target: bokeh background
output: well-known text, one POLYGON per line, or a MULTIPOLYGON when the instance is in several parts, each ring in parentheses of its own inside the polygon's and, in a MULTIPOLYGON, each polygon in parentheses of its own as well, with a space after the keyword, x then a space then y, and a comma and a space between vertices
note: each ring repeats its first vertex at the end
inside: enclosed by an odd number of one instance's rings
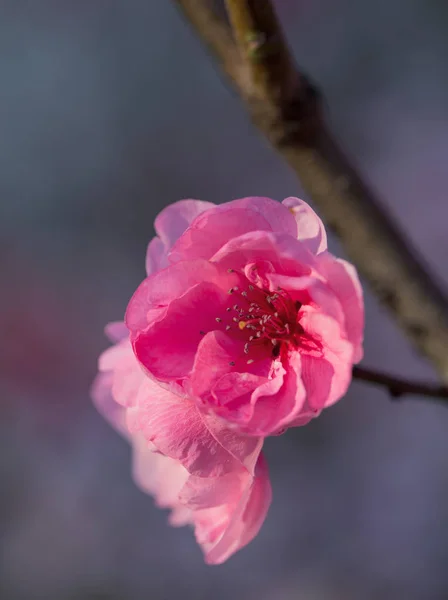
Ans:
MULTIPOLYGON (((169 529, 166 518, 131 482, 129 447, 98 417, 88 397, 98 354, 108 345, 102 331, 106 322, 121 318, 131 293, 144 275, 144 256, 156 213, 169 203, 186 196, 220 202, 247 195, 267 195, 278 199, 303 193, 294 175, 251 126, 239 101, 226 87, 194 35, 169 0, 1 0, 0 9, 0 599, 4 600, 122 600, 195 598, 266 600, 445 600, 448 596, 448 409, 426 401, 392 402, 384 392, 355 382, 346 398, 315 422, 266 443, 275 499, 258 539, 222 566, 206 567, 189 529, 169 529)), ((445 0, 277 0, 295 55, 324 91, 331 120, 341 142, 445 285, 448 281, 447 192, 448 116, 448 9, 445 0)), ((392 321, 366 290, 367 316, 365 364, 416 377, 436 377, 429 366, 414 353, 392 321)), ((331 239, 332 250, 340 252, 337 240, 331 239)))

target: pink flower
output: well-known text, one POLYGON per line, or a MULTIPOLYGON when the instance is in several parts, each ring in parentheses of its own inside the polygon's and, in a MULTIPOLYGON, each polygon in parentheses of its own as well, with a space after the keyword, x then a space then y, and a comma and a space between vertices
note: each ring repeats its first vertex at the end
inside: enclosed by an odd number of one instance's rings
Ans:
POLYGON ((195 200, 182 200, 164 209, 155 220, 156 237, 149 243, 146 262, 148 276, 133 295, 126 312, 126 323, 109 324, 107 331, 115 344, 101 355, 93 395, 98 409, 132 444, 134 451, 134 475, 139 486, 154 497, 158 506, 170 508, 172 525, 191 524, 208 563, 221 563, 256 536, 265 518, 271 498, 270 480, 261 451, 264 437, 280 433, 289 427, 303 425, 343 396, 351 380, 352 365, 362 358, 363 314, 362 292, 354 267, 328 253, 325 230, 319 218, 305 202, 289 197, 281 204, 267 198, 244 198, 219 206, 195 200))
POLYGON ((145 375, 133 354, 126 329, 120 322, 108 327, 111 338, 119 341, 100 357, 100 372, 93 386, 93 399, 99 411, 133 445, 133 471, 136 482, 142 490, 152 495, 159 507, 171 509, 170 522, 173 526, 193 525, 197 539, 209 564, 219 564, 252 540, 258 532, 265 518, 272 497, 266 463, 260 452, 262 441, 255 438, 243 438, 234 432, 226 431, 216 419, 202 415, 194 403, 160 387, 145 375), (160 434, 153 436, 154 443, 147 441, 147 426, 152 431, 154 426, 160 434))
MULTIPOLYGON (((147 401, 139 401, 130 412, 130 426, 139 430, 164 453, 183 461, 189 471, 192 463, 200 463, 203 477, 207 460, 192 439, 174 451, 166 432, 180 430, 192 411, 213 428, 222 426, 256 438, 278 433, 291 426, 303 425, 342 397, 350 384, 352 365, 361 359, 364 321, 362 291, 354 267, 328 253, 325 229, 321 221, 306 203, 296 198, 288 198, 280 204, 268 198, 250 197, 217 206, 207 202, 184 200, 167 207, 155 220, 157 236, 149 244, 147 255, 147 277, 138 288, 127 307, 126 320, 134 353, 146 373, 147 401), (163 395, 179 399, 172 407, 163 395), (160 403, 151 399, 156 389, 160 403)), ((223 462, 215 461, 206 477, 223 470, 223 462)))

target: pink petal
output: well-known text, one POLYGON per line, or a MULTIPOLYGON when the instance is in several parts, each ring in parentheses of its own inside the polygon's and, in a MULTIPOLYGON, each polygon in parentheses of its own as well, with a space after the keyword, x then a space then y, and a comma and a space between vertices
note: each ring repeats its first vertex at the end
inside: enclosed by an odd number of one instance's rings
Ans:
POLYGON ((147 441, 152 442, 161 453, 180 462, 191 474, 203 477, 217 477, 243 466, 249 472, 253 472, 255 462, 261 448, 262 442, 259 438, 244 436, 227 428, 226 424, 212 415, 202 414, 196 405, 186 398, 182 398, 159 386, 153 381, 147 378, 139 393, 136 407, 128 410, 128 425, 131 432, 141 431, 147 441))
POLYGON ((248 210, 235 208, 231 210, 226 206, 226 211, 216 209, 200 215, 179 239, 173 247, 169 256, 170 261, 189 260, 200 258, 211 258, 228 240, 253 230, 270 230, 270 225, 262 215, 248 210))
MULTIPOLYGON (((268 222, 271 231, 295 236, 296 232, 296 226, 291 216, 289 211, 284 210, 282 203, 266 197, 247 197, 232 201, 218 207, 224 210, 227 205, 230 209, 237 208, 243 208, 262 215, 268 222)), ((246 231, 255 230, 252 229, 246 231)))
POLYGON ((246 545, 257 535, 266 516, 272 498, 272 494, 267 467, 264 458, 261 454, 256 465, 255 479, 247 479, 245 489, 236 494, 235 502, 223 506, 195 512, 196 534, 197 541, 202 547, 205 555, 205 559, 208 564, 221 564, 237 551, 246 545))
POLYGON ((179 297, 192 287, 203 281, 214 281, 219 275, 216 266, 204 260, 193 261, 174 264, 146 278, 140 285, 132 297, 128 305, 125 318, 126 324, 132 334, 148 327, 151 322, 159 318, 171 301, 179 297))
POLYGON ((300 373, 300 356, 297 352, 286 365, 286 370, 279 361, 268 359, 257 361, 248 366, 246 356, 236 341, 219 331, 208 334, 200 344, 191 376, 191 392, 200 399, 206 407, 213 406, 215 413, 228 422, 232 422, 238 425, 238 430, 254 436, 265 436, 270 435, 297 417, 301 410, 306 396, 300 373))
POLYGON ((179 494, 179 498, 182 503, 195 510, 200 510, 225 505, 230 505, 234 503, 235 495, 235 488, 239 494, 242 488, 247 485, 247 481, 251 479, 254 474, 249 474, 247 470, 240 468, 218 477, 209 477, 205 478, 191 475, 179 494))
POLYGON ((217 327, 216 316, 224 313, 224 307, 229 301, 228 292, 221 289, 212 283, 204 282, 193 287, 176 300, 172 301, 162 319, 155 323, 145 331, 136 336, 133 342, 134 351, 138 359, 148 370, 153 376, 162 381, 176 380, 188 376, 193 366, 196 352, 205 332, 213 330, 217 327))
POLYGON ((124 406, 132 406, 136 400, 138 392, 145 376, 140 366, 133 355, 128 338, 103 352, 99 359, 99 370, 105 372, 113 372, 113 379, 111 385, 111 394, 115 402, 124 406))
POLYGON ((128 437, 128 431, 126 423, 126 412, 124 408, 115 402, 112 395, 111 390, 113 382, 113 372, 99 373, 94 380, 91 391, 93 402, 98 411, 112 427, 125 437, 128 437))
POLYGON ((353 361, 353 346, 341 334, 339 325, 331 318, 309 307, 302 307, 300 322, 308 336, 317 341, 320 348, 315 350, 311 345, 309 350, 303 347, 300 349, 302 366, 302 378, 307 394, 307 403, 313 409, 319 410, 332 404, 341 398, 346 392, 351 381, 351 373, 353 361))
POLYGON ((133 476, 138 486, 145 492, 154 496, 159 507, 166 508, 171 508, 180 503, 179 497, 190 476, 188 472, 180 463, 154 451, 141 433, 132 436, 133 456, 133 476))
POLYGON ((278 365, 279 372, 276 378, 253 392, 251 402, 254 408, 252 417, 246 428, 251 431, 252 435, 259 435, 266 436, 276 434, 279 430, 290 426, 303 409, 306 399, 306 393, 301 374, 301 355, 295 351, 283 365, 278 365))
POLYGON ((190 379, 190 392, 195 397, 206 407, 213 407, 214 412, 230 422, 242 424, 250 418, 252 411, 250 404, 250 394, 261 385, 269 381, 272 362, 271 358, 266 358, 264 350, 260 347, 261 355, 257 360, 256 353, 252 353, 256 360, 248 365, 243 343, 221 331, 214 331, 206 335, 199 345, 190 379))
POLYGON ((113 342, 117 342, 121 341, 129 336, 129 331, 126 326, 124 322, 120 321, 115 322, 111 322, 106 325, 105 329, 105 333, 109 340, 113 342))
POLYGON ((157 234, 164 244, 167 250, 171 248, 190 225, 200 214, 216 207, 216 205, 210 202, 191 199, 185 199, 171 204, 161 211, 155 220, 154 226, 157 234))
POLYGON ((147 248, 145 264, 146 270, 147 275, 149 276, 158 271, 167 267, 168 266, 167 251, 164 243, 160 238, 156 236, 149 243, 147 248))
POLYGON ((215 206, 213 203, 196 200, 187 199, 176 202, 163 209, 156 218, 154 226, 158 237, 153 238, 148 246, 146 257, 146 267, 147 275, 151 275, 155 272, 168 266, 168 262, 167 255, 173 245, 189 226, 192 221, 201 213, 215 206))
POLYGON ((279 203, 268 198, 258 197, 250 197, 233 201, 215 207, 196 218, 174 246, 170 254, 170 260, 174 261, 198 258, 209 258, 219 250, 229 240, 251 231, 260 230, 280 232, 295 236, 296 230, 294 219, 290 213, 279 203))
POLYGON ((351 264, 341 259, 337 259, 329 253, 326 252, 319 255, 317 268, 322 275, 327 279, 328 285, 336 295, 340 302, 345 316, 345 328, 347 336, 354 346, 355 350, 353 361, 358 362, 362 359, 363 353, 364 310, 363 293, 356 270, 351 264))
POLYGON ((299 240, 305 242, 310 250, 315 254, 319 254, 327 249, 327 238, 325 228, 321 220, 311 207, 301 199, 293 197, 288 197, 281 203, 287 207, 294 216, 296 221, 297 227, 296 235, 299 240))
POLYGON ((233 239, 226 244, 210 259, 224 269, 244 270, 247 264, 263 261, 272 265, 274 271, 281 274, 293 276, 302 276, 310 274, 315 264, 315 257, 303 243, 289 235, 262 231, 253 231, 233 239))

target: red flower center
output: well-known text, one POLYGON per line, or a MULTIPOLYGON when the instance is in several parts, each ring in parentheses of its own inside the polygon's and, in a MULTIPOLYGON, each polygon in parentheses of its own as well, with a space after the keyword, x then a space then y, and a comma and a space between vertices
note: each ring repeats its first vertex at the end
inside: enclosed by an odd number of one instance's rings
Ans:
POLYGON ((216 321, 221 324, 229 334, 236 337, 244 343, 244 352, 247 356, 247 363, 251 364, 255 358, 261 358, 260 349, 265 357, 267 350, 274 359, 278 357, 284 348, 290 345, 298 347, 300 338, 304 335, 304 331, 298 320, 298 312, 303 304, 293 300, 286 291, 279 289, 274 292, 252 285, 243 275, 242 280, 242 286, 236 286, 229 289, 229 293, 233 298, 234 303, 228 305, 224 316, 216 317, 216 321))
POLYGON ((282 342, 296 344, 295 335, 304 331, 297 321, 297 314, 301 304, 293 302, 289 295, 283 290, 272 292, 249 285, 248 290, 241 291, 241 296, 244 300, 241 305, 235 304, 232 309, 238 314, 233 320, 237 323, 239 330, 247 333, 247 340, 244 347, 244 353, 249 354, 252 345, 268 342, 272 344, 273 348, 272 352, 274 356, 278 356, 282 342))

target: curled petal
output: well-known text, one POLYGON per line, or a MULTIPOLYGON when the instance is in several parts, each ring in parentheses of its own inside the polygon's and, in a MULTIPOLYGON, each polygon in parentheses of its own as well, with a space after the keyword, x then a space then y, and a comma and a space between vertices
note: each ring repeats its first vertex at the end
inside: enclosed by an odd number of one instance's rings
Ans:
POLYGON ((288 361, 284 361, 284 365, 278 366, 279 374, 268 383, 254 391, 251 401, 254 408, 252 418, 247 428, 255 435, 271 435, 288 426, 300 415, 306 400, 306 393, 301 372, 301 355, 296 352, 291 354, 288 361))
POLYGON ((256 360, 249 365, 242 343, 220 331, 213 331, 206 335, 199 345, 190 379, 191 393, 202 405, 212 407, 217 414, 230 422, 239 423, 245 422, 251 417, 250 397, 252 392, 260 386, 268 382, 272 363, 270 359, 256 360))
POLYGON ((307 244, 308 248, 315 254, 319 254, 327 249, 327 238, 325 229, 321 220, 311 207, 301 199, 293 197, 288 197, 281 203, 288 208, 295 218, 297 226, 296 235, 299 240, 307 244))

